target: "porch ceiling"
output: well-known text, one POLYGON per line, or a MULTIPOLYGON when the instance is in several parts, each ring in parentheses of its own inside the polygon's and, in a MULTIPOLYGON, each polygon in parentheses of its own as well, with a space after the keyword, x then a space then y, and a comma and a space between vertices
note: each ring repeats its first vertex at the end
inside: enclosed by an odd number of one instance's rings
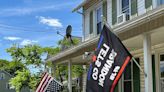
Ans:
MULTIPOLYGON (((138 49, 142 49, 143 47, 143 35, 139 35, 137 36, 136 36, 132 38, 125 40, 123 42, 126 47, 130 49, 136 49, 134 50, 138 49)), ((151 40, 152 46, 153 46, 164 43, 164 26, 162 27, 161 27, 157 29, 153 30, 149 33, 151 33, 151 40)))
MULTIPOLYGON (((142 34, 146 33, 147 32, 153 32, 152 35, 152 44, 156 45, 154 44, 162 43, 164 38, 164 32, 160 32, 164 30, 164 6, 162 6, 155 9, 131 20, 122 24, 123 25, 116 26, 113 30, 119 37, 124 43, 128 48, 138 48, 136 49, 142 48, 142 34)), ((82 56, 85 52, 89 51, 93 51, 96 46, 99 36, 88 41, 84 42, 77 46, 71 48, 65 51, 58 54, 47 60, 47 61, 51 61, 56 64, 61 63, 67 62, 67 60, 77 58, 78 56, 82 56)), ((85 64, 83 63, 87 60, 83 60, 85 61, 80 64, 85 64)))

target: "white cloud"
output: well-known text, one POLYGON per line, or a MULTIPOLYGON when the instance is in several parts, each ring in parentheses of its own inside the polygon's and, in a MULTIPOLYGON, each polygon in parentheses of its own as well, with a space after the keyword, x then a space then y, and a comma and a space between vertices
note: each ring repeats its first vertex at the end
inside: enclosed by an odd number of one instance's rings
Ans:
POLYGON ((52 11, 57 10, 61 10, 69 7, 74 5, 76 3, 72 2, 66 2, 68 3, 54 4, 45 4, 35 5, 34 3, 34 7, 32 4, 32 6, 22 7, 16 7, 8 8, 0 9, 1 13, 0 11, 0 16, 17 16, 24 15, 28 15, 32 13, 45 12, 50 11, 54 10, 52 11))
POLYGON ((16 41, 16 40, 20 40, 21 38, 20 37, 8 36, 9 37, 4 37, 5 40, 16 41))
POLYGON ((52 27, 63 27, 62 23, 58 20, 60 19, 47 18, 40 16, 39 19, 40 23, 45 24, 52 27))
POLYGON ((24 39, 20 44, 20 45, 24 45, 22 46, 33 44, 38 43, 38 41, 34 40, 24 39))

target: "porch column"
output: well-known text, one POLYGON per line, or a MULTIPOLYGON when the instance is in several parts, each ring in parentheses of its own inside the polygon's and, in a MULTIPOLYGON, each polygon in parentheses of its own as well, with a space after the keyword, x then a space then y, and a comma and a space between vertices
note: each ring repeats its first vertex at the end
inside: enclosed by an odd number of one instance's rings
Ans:
POLYGON ((159 74, 160 70, 160 65, 159 58, 159 54, 156 50, 154 56, 155 54, 155 69, 156 73, 155 71, 156 77, 156 92, 160 92, 160 72, 159 74))
POLYGON ((68 91, 71 92, 72 92, 72 62, 73 61, 69 60, 68 65, 68 91))
POLYGON ((151 53, 151 38, 150 34, 144 34, 143 44, 144 58, 144 66, 145 74, 146 72, 147 76, 145 76, 145 92, 153 92, 153 88, 152 73, 152 60, 151 56, 152 58, 151 53))

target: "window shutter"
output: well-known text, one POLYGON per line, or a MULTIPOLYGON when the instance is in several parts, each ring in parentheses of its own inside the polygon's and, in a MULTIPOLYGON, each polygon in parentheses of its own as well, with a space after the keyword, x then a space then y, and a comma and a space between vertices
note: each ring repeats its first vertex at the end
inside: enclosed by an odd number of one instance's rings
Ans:
POLYGON ((156 92, 156 82, 155 69, 155 57, 156 56, 152 55, 152 72, 153 84, 153 92, 156 92))
POLYGON ((152 0, 145 0, 145 7, 146 9, 150 7, 152 4, 152 0))
POLYGON ((112 0, 112 24, 114 25, 117 21, 117 5, 116 1, 118 0, 112 0))
POLYGON ((131 15, 135 15, 137 12, 137 0, 131 0, 132 4, 131 2, 131 15))
POLYGON ((94 33, 93 32, 93 11, 91 11, 90 14, 90 34, 94 33))
POLYGON ((103 1, 103 20, 107 21, 107 1, 103 1))
MULTIPOLYGON (((140 71, 138 67, 134 62, 133 64, 133 87, 134 85, 133 89, 134 87, 134 92, 140 92, 140 71)), ((139 58, 136 58, 136 60, 139 64, 139 58)))

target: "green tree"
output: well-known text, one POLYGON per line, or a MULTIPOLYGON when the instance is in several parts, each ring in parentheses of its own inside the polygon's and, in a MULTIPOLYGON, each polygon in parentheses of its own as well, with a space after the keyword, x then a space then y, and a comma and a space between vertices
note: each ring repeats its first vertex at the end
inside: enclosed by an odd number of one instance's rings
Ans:
POLYGON ((13 61, 8 63, 10 64, 5 68, 5 72, 6 71, 12 75, 15 76, 16 75, 16 71, 20 70, 18 71, 20 71, 24 69, 27 69, 25 65, 23 63, 16 61, 13 61))
POLYGON ((30 71, 26 69, 21 70, 23 71, 18 71, 20 70, 16 71, 16 75, 13 79, 12 77, 9 83, 10 85, 11 83, 12 87, 14 87, 16 90, 16 92, 20 92, 21 88, 25 87, 29 87, 30 88, 29 84, 30 82, 30 71))
MULTIPOLYGON (((21 90, 22 87, 29 87, 31 89, 35 90, 37 86, 38 82, 40 82, 40 74, 31 74, 28 68, 26 67, 32 65, 37 66, 34 68, 37 68, 44 65, 45 64, 42 59, 41 57, 46 53, 49 53, 49 55, 53 55, 59 52, 60 50, 60 48, 56 47, 42 47, 38 45, 31 45, 23 46, 21 47, 17 45, 13 45, 12 47, 7 49, 7 51, 12 57, 13 61, 9 63, 9 65, 6 69, 10 74, 14 75, 14 78, 12 78, 10 84, 16 88, 17 92, 21 90), (21 75, 26 74, 27 75, 22 77, 24 78, 19 79, 21 75)), ((52 67, 52 64, 49 64, 48 67, 52 67)))
POLYGON ((36 45, 29 45, 21 47, 17 46, 18 45, 13 45, 12 47, 7 49, 7 51, 12 57, 13 61, 21 62, 27 65, 30 65, 31 64, 39 66, 40 65, 42 61, 41 62, 41 58, 43 51, 43 50, 40 46, 36 45))
POLYGON ((0 60, 0 70, 5 70, 8 65, 9 65, 9 61, 1 59, 0 60))
MULTIPOLYGON (((56 65, 55 72, 55 77, 62 82, 63 82, 64 79, 68 79, 68 66, 66 65, 56 65)), ((62 50, 63 48, 66 49, 67 49, 71 47, 79 44, 80 40, 76 38, 71 39, 74 40, 73 41, 73 45, 70 40, 70 39, 68 39, 64 38, 63 40, 59 40, 58 43, 58 44, 62 50)), ((72 68, 72 76, 75 77, 79 77, 83 72, 83 67, 80 65, 73 65, 72 68)))

